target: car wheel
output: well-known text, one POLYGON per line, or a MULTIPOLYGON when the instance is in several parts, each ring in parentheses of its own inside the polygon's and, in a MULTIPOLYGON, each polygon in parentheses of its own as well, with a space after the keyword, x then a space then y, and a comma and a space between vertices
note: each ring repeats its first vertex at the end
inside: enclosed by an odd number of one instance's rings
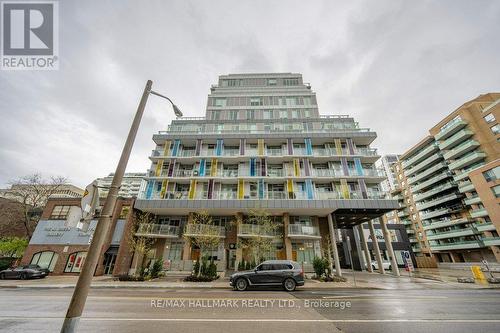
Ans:
POLYGON ((392 266, 391 264, 388 268, 388 270, 392 270, 392 266))
POLYGON ((239 291, 245 291, 247 289, 248 285, 248 283, 246 279, 244 278, 239 278, 236 282, 236 289, 239 291))
POLYGON ((5 279, 5 275, 6 274, 2 273, 0 275, 0 280, 1 280, 5 279))
POLYGON ((284 289, 289 292, 294 291, 296 287, 296 283, 294 279, 289 278, 285 280, 283 284, 284 289))
POLYGON ((28 279, 27 278, 26 274, 24 273, 21 274, 21 279, 24 280, 28 279))

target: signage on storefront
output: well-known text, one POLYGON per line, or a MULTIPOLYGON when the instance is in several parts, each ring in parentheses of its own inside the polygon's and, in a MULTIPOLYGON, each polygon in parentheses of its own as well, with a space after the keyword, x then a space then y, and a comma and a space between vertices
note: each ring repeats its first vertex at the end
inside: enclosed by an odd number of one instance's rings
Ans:
POLYGON ((409 251, 402 251, 403 258, 405 263, 405 270, 409 272, 415 271, 414 270, 414 268, 413 263, 411 259, 411 256, 409 251))

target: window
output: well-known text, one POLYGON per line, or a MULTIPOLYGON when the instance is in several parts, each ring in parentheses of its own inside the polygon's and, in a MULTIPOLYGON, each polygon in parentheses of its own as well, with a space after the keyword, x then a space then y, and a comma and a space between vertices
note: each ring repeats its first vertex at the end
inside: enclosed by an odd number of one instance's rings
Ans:
POLYGON ((34 265, 38 265, 42 268, 48 268, 51 273, 53 271, 58 258, 58 254, 52 251, 42 251, 44 252, 39 252, 34 254, 30 263, 34 265))
POLYGON ((277 80, 275 79, 268 79, 268 85, 271 86, 276 86, 277 84, 277 80))
POLYGON ((255 116, 254 110, 247 110, 246 112, 247 120, 253 120, 255 116))
POLYGON ((282 119, 287 119, 288 117, 288 111, 286 110, 283 110, 279 111, 279 118, 282 119))
POLYGON ((296 119, 299 118, 299 111, 297 110, 292 110, 292 119, 296 119))
POLYGON ((274 117, 273 110, 264 110, 263 114, 263 118, 266 119, 273 119, 274 117))
POLYGON ((494 168, 483 172, 483 175, 486 181, 488 182, 496 180, 500 178, 500 166, 498 166, 494 168))
POLYGON ((238 111, 236 110, 230 110, 229 113, 229 119, 232 120, 237 120, 238 118, 238 111))
POLYGON ((223 86, 233 87, 242 85, 241 84, 241 80, 237 79, 228 79, 223 81, 223 86))
POLYGON ((263 105, 263 101, 261 97, 254 97, 250 98, 250 105, 253 106, 261 106, 263 105))
POLYGON ((225 107, 226 105, 226 98, 215 98, 214 106, 221 107, 225 107))
POLYGON ((67 263, 65 267, 64 272, 69 273, 79 273, 81 270, 85 261, 87 253, 86 251, 82 251, 80 252, 76 252, 69 255, 67 263))
POLYGON ((68 214, 71 207, 72 206, 55 206, 53 210, 49 219, 58 220, 62 220, 66 219, 67 215, 68 214))
POLYGON ((500 196, 500 185, 497 185, 491 188, 491 189, 496 198, 499 198, 500 196))
POLYGON ((500 132, 500 124, 497 124, 491 127, 491 132, 492 130, 493 134, 499 134, 500 132))
POLYGON ((286 86, 300 85, 299 84, 299 80, 296 78, 286 78, 283 80, 283 84, 286 86))
POLYGON ((489 114, 484 117, 484 119, 487 123, 491 123, 495 121, 496 120, 493 114, 489 113, 491 114, 489 114))

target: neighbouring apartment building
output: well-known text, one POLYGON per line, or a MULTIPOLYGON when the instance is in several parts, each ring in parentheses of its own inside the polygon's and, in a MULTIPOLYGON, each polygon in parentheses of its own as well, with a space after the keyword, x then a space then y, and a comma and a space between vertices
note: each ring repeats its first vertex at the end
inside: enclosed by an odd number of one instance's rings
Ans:
POLYGON ((190 270, 194 259, 199 259, 199 251, 181 236, 202 233, 204 229, 191 224, 194 212, 206 211, 211 215, 221 240, 220 245, 212 250, 210 257, 216 261, 219 270, 235 269, 242 260, 252 260, 250 251, 239 246, 241 240, 255 236, 258 227, 249 221, 248 214, 252 209, 263 209, 271 215, 278 228, 271 237, 275 237, 274 248, 266 258, 291 259, 304 263, 305 269, 310 269, 314 257, 323 255, 325 236, 331 232, 340 237, 339 229, 348 229, 398 208, 397 201, 387 199, 380 185, 386 176, 373 165, 380 157, 371 145, 377 134, 368 128, 362 128, 352 117, 345 115, 320 115, 315 94, 309 85, 303 83, 302 74, 286 73, 234 74, 220 76, 217 85, 212 86, 208 98, 205 117, 174 119, 167 130, 152 135, 156 146, 150 157, 151 167, 146 177, 147 185, 135 202, 134 208, 157 215, 155 224, 139 227, 137 234, 157 239, 150 256, 167 260, 172 270, 190 270), (329 220, 335 229, 329 230, 329 220))
POLYGON ((444 262, 479 262, 484 259, 495 262, 500 261, 500 239, 498 234, 500 230, 500 186, 498 186, 500 146, 500 125, 497 120, 500 116, 500 93, 489 93, 480 96, 462 105, 429 130, 429 135, 402 155, 396 167, 396 172, 400 188, 393 193, 395 198, 399 200, 402 207, 398 215, 403 223, 415 233, 413 249, 417 256, 417 263, 421 266, 431 267, 444 262))
MULTIPOLYGON (((72 205, 80 207, 81 198, 49 198, 27 248, 22 259, 22 264, 36 264, 49 269, 51 273, 57 275, 62 274, 77 275, 83 267, 91 239, 98 221, 93 219, 87 232, 65 226, 66 218, 72 205)), ((132 260, 132 253, 130 253, 127 238, 127 230, 131 229, 130 224, 132 220, 132 212, 133 199, 126 199, 118 198, 112 218, 112 222, 96 269, 95 275, 114 275, 127 274, 132 260)))
MULTIPOLYGON (((137 197, 139 193, 144 179, 147 173, 125 173, 122 182, 118 195, 119 197, 128 198, 137 197)), ((102 198, 106 198, 113 179, 114 173, 110 173, 108 176, 96 179, 97 183, 99 187, 99 196, 102 198)))

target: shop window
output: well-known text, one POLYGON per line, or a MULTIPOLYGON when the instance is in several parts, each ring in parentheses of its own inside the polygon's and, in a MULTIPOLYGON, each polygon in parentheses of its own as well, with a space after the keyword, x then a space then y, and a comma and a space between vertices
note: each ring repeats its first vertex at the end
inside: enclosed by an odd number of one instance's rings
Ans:
POLYGON ((76 252, 69 255, 66 266, 64 270, 64 272, 69 273, 79 273, 83 267, 83 266, 87 253, 86 251, 82 251, 80 252, 76 252))
POLYGON ((43 251, 34 254, 30 263, 31 264, 38 265, 43 268, 48 268, 51 273, 53 271, 58 258, 58 254, 52 251, 43 251))

